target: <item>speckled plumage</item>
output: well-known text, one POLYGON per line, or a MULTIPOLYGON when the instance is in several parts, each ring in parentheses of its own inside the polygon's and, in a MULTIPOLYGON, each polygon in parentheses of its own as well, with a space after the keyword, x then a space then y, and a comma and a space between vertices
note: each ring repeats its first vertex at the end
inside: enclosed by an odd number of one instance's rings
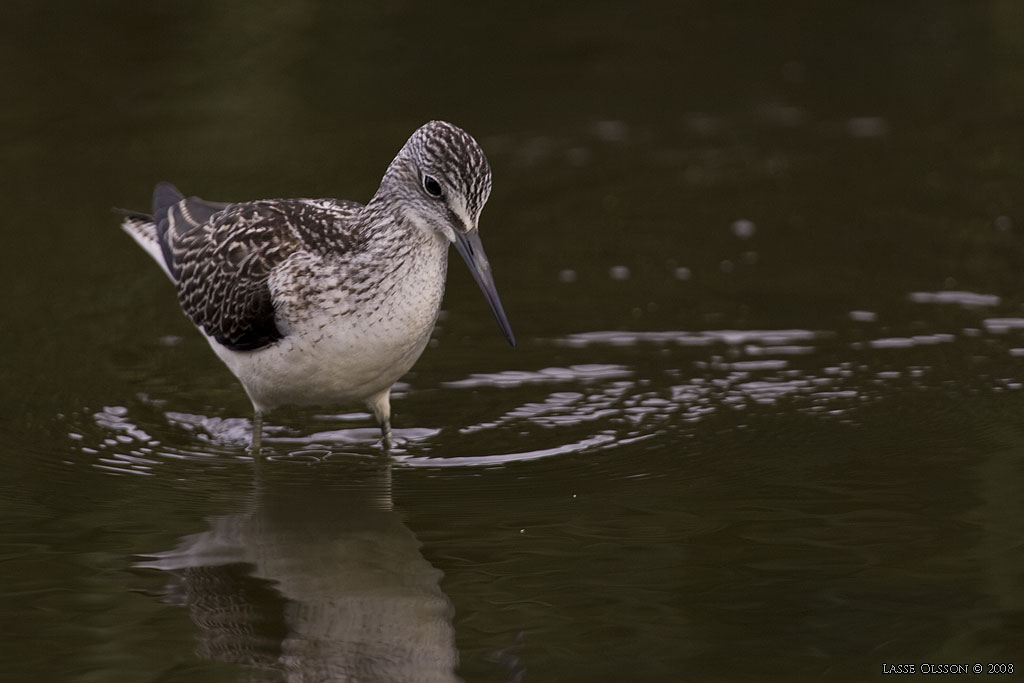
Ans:
POLYGON ((372 408, 389 443, 390 388, 418 359, 433 329, 443 295, 449 243, 455 243, 481 286, 506 337, 514 344, 478 237, 477 221, 491 190, 491 173, 483 152, 471 136, 449 123, 434 121, 416 130, 387 169, 377 193, 367 204, 335 199, 279 199, 225 204, 184 197, 173 186, 161 182, 154 191, 153 215, 129 214, 122 227, 155 258, 174 283, 183 310, 208 339, 213 349, 239 378, 253 402, 257 416, 283 404, 319 404, 362 400, 372 408))

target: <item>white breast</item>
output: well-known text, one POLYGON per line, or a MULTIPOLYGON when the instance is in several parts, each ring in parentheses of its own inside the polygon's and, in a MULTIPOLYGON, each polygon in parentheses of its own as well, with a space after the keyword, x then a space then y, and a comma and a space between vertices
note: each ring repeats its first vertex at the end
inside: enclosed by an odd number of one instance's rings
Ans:
POLYGON ((297 253, 272 274, 270 282, 279 327, 285 335, 280 341, 262 349, 241 352, 228 350, 211 340, 211 346, 242 382, 257 409, 264 412, 285 404, 313 405, 363 400, 393 385, 418 359, 430 338, 442 300, 447 263, 447 243, 440 236, 426 235, 419 243, 403 245, 386 259, 370 251, 355 259, 329 261, 306 252, 297 253))

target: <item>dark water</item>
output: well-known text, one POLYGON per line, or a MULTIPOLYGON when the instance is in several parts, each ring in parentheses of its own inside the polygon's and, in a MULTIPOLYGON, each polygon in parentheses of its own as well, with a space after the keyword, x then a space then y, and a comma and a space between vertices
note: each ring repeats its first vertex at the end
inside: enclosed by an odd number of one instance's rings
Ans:
POLYGON ((1024 6, 1013 2, 812 3, 568 3, 507 7, 390 2, 345 9, 335 3, 12 3, 0 24, 0 139, 5 237, 0 429, 0 679, 7 681, 590 681, 867 680, 885 666, 1006 663, 1024 667, 1024 6), (429 118, 448 118, 473 132, 491 158, 496 187, 482 219, 484 239, 520 348, 508 349, 462 264, 453 261, 444 315, 432 344, 392 401, 401 446, 390 466, 380 458, 371 422, 352 405, 273 414, 268 457, 257 465, 245 456, 249 401, 179 311, 163 275, 119 230, 110 206, 146 207, 151 185, 162 178, 215 200, 298 195, 366 199, 405 136, 429 118))

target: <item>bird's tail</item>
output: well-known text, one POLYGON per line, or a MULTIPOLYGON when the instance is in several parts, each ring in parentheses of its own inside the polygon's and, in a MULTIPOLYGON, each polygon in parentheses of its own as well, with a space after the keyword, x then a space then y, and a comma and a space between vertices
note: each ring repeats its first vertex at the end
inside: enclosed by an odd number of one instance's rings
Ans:
POLYGON ((160 265, 169 278, 173 279, 166 265, 159 241, 157 226, 151 215, 129 210, 114 208, 115 213, 123 215, 121 227, 131 237, 160 265))

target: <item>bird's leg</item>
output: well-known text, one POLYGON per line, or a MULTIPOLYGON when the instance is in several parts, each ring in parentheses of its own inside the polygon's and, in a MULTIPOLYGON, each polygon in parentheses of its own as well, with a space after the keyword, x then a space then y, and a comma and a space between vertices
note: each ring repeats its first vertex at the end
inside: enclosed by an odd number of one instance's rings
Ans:
POLYGON ((390 421, 390 386, 389 388, 367 399, 367 404, 372 411, 380 427, 382 436, 382 444, 385 451, 389 453, 393 444, 392 435, 392 431, 390 421))
POLYGON ((255 408, 252 424, 252 437, 250 451, 255 458, 259 458, 261 452, 263 419, 263 413, 259 410, 255 408))

